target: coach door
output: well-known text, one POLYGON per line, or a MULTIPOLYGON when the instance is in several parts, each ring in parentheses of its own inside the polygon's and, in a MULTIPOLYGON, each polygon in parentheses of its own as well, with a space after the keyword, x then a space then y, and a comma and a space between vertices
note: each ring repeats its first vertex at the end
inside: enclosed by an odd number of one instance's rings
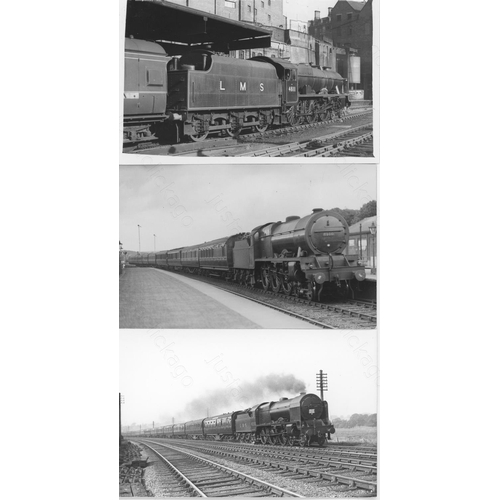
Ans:
POLYGON ((286 68, 285 71, 285 77, 283 82, 285 99, 287 104, 296 103, 298 99, 297 71, 295 68, 286 68))

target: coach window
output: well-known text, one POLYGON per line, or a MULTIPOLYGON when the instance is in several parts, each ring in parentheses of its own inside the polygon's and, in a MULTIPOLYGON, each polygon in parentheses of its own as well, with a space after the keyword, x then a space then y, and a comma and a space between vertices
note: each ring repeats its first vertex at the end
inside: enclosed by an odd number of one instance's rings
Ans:
POLYGON ((297 70, 293 69, 291 74, 291 78, 292 80, 296 80, 296 71, 297 70))

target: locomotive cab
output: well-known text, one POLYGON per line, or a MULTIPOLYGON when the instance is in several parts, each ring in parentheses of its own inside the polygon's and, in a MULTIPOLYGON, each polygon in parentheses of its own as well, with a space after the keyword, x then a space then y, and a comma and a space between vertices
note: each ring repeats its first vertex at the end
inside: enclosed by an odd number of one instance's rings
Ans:
POLYGON ((265 62, 271 64, 276 68, 276 72, 282 84, 281 94, 282 100, 282 105, 292 105, 298 102, 297 66, 285 60, 263 56, 258 56, 250 59, 251 60, 265 62))

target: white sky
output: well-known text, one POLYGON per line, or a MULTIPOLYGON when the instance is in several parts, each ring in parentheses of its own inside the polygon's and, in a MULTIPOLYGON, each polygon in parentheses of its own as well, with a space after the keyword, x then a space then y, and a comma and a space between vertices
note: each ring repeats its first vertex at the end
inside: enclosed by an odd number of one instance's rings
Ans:
MULTIPOLYGON (((346 416, 356 413, 375 413, 377 409, 377 347, 375 331, 296 332, 274 334, 270 332, 252 332, 246 335, 240 332, 220 331, 215 334, 205 331, 149 330, 120 330, 120 392, 126 397, 122 411, 123 428, 134 423, 150 426, 171 423, 173 416, 177 422, 206 417, 206 410, 201 415, 187 414, 185 410, 187 404, 211 394, 215 390, 229 395, 230 388, 241 388, 246 383, 252 383, 260 376, 272 374, 291 374, 305 382, 307 391, 319 394, 316 390, 316 374, 321 369, 328 374, 329 391, 324 394, 329 404, 330 416, 346 416), (222 375, 232 373, 232 379, 223 380, 222 375)), ((281 396, 296 396, 296 394, 269 391, 262 400, 248 401, 248 406, 266 401, 277 400, 281 396)), ((235 396, 221 411, 242 409, 235 396)), ((215 404, 209 401, 211 416, 215 404)))
POLYGON ((269 222, 283 220, 289 215, 306 216, 315 208, 331 209, 336 207, 358 209, 365 203, 376 198, 376 169, 374 165, 344 164, 270 165, 266 164, 238 165, 201 165, 148 166, 120 166, 120 240, 126 250, 139 250, 137 225, 141 226, 141 251, 154 251, 154 234, 156 234, 156 251, 201 243, 240 232, 249 232, 256 226, 269 222))

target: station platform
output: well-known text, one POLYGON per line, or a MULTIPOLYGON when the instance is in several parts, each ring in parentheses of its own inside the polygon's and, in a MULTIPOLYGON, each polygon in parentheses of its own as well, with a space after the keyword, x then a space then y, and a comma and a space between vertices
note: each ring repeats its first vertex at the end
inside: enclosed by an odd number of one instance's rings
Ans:
POLYGON ((120 295, 119 314, 120 328, 142 328, 146 329, 159 328, 210 328, 233 329, 283 328, 292 329, 310 329, 315 327, 308 323, 209 285, 172 272, 153 268, 127 267, 120 277, 120 295))

